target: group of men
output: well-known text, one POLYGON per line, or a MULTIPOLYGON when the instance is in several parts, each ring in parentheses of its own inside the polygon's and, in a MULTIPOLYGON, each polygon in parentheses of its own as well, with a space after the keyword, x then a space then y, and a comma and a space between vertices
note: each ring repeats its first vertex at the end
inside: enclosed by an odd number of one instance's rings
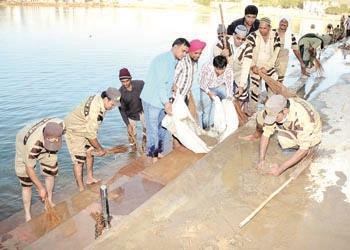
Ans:
MULTIPOLYGON (((295 36, 286 33, 289 24, 287 19, 281 19, 277 30, 272 30, 270 18, 265 17, 257 20, 258 8, 252 4, 246 7, 244 17, 235 21, 226 28, 221 24, 218 28, 218 41, 213 50, 213 58, 198 71, 198 61, 207 44, 197 38, 189 42, 184 38, 176 39, 169 50, 152 59, 145 81, 133 80, 128 69, 124 68, 119 70, 119 78, 122 84, 120 89, 111 87, 99 94, 88 97, 63 120, 56 118, 46 118, 21 130, 17 135, 16 148, 16 173, 21 183, 26 220, 31 220, 30 210, 31 188, 34 183, 42 200, 46 200, 52 204, 52 194, 54 179, 58 172, 57 153, 61 149, 63 133, 72 159, 75 178, 80 191, 84 190, 85 185, 99 182, 93 175, 94 156, 104 156, 107 152, 97 138, 97 132, 106 112, 118 106, 123 120, 126 125, 131 148, 135 151, 137 146, 136 131, 136 122, 141 120, 146 155, 152 164, 172 151, 174 142, 171 133, 162 126, 162 120, 167 114, 172 115, 174 98, 182 98, 187 105, 194 99, 191 90, 197 79, 200 87, 200 99, 202 114, 200 123, 204 129, 211 129, 213 122, 213 101, 216 96, 221 99, 231 99, 239 102, 243 112, 249 116, 257 111, 257 103, 261 101, 262 75, 268 75, 282 84, 288 63, 289 49, 292 49, 299 61, 303 74, 306 67, 304 60, 298 48, 295 36), (40 164, 45 180, 45 185, 41 183, 34 170, 37 160, 40 164), (83 181, 83 165, 87 168, 87 180, 83 181)), ((283 148, 297 147, 298 151, 286 162, 271 168, 271 174, 278 175, 304 157, 312 147, 320 142, 321 125, 319 115, 309 103, 298 98, 289 98, 279 95, 275 95, 266 87, 269 97, 262 112, 258 114, 257 122, 261 138, 259 167, 263 166, 269 137, 277 130, 279 134, 278 139, 283 148)))

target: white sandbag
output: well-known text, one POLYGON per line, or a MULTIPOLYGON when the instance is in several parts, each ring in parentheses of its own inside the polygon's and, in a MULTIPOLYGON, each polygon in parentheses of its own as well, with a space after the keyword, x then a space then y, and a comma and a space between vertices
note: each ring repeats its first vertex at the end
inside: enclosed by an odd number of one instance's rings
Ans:
POLYGON ((225 119, 226 128, 220 136, 220 137, 219 141, 221 142, 238 129, 239 123, 239 121, 237 113, 233 103, 232 99, 223 99, 222 102, 223 111, 225 119))
POLYGON ((162 121, 162 126, 166 128, 170 132, 187 148, 196 153, 207 153, 212 149, 198 136, 205 133, 201 127, 196 123, 184 101, 183 97, 177 94, 172 106, 172 115, 166 115, 162 121))
POLYGON ((224 108, 221 101, 219 97, 215 96, 214 99, 214 125, 213 130, 219 134, 223 133, 224 132, 226 128, 226 124, 224 108))

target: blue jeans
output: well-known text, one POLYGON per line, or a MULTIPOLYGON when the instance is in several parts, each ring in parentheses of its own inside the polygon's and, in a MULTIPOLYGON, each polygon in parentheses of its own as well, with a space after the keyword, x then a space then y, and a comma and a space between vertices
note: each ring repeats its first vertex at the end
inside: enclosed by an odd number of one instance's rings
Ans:
POLYGON ((154 106, 153 106, 146 102, 142 100, 142 103, 144 112, 146 129, 147 141, 147 156, 152 157, 157 157, 159 153, 165 155, 171 152, 173 148, 172 147, 172 137, 171 133, 161 126, 162 121, 165 116, 165 110, 154 106))
MULTIPOLYGON (((202 107, 203 114, 202 112, 202 125, 204 129, 206 129, 213 125, 213 118, 214 114, 213 110, 214 104, 213 102, 208 95, 208 94, 201 90, 200 94, 200 98, 202 107)), ((220 100, 227 98, 226 87, 224 84, 220 86, 215 88, 211 88, 208 90, 213 93, 220 98, 220 100)))

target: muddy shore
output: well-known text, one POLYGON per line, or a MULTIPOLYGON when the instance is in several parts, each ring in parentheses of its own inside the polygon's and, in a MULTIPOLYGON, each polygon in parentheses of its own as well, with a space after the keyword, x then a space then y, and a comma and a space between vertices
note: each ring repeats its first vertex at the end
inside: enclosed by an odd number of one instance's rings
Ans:
MULTIPOLYGON (((232 136, 199 161, 168 186, 154 196, 125 220, 119 227, 114 229, 90 246, 89 249, 110 249, 114 248, 133 249, 159 249, 159 246, 165 246, 169 249, 347 249, 350 242, 350 205, 348 197, 349 193, 350 162, 349 133, 346 128, 350 120, 350 106, 345 97, 350 94, 349 75, 342 75, 348 82, 330 88, 313 100, 314 104, 323 105, 320 109, 324 123, 324 136, 317 159, 308 170, 276 197, 252 222, 242 229, 237 226, 249 213, 287 178, 287 174, 277 178, 261 175, 252 167, 257 159, 257 143, 240 142, 236 136, 232 136), (339 102, 340 95, 343 101, 339 102)), ((270 158, 275 155, 274 160, 278 161, 285 157, 274 143, 269 152, 270 158)))
MULTIPOLYGON (((189 152, 175 152, 154 166, 146 168, 141 160, 132 162, 121 168, 112 164, 108 170, 117 169, 113 177, 109 175, 105 180, 110 186, 112 222, 113 228, 98 240, 94 242, 94 222, 89 213, 98 209, 98 186, 92 187, 85 192, 72 196, 58 204, 56 209, 63 222, 54 228, 46 229, 41 214, 31 222, 23 224, 9 220, 7 224, 12 229, 6 230, 2 227, 0 248, 16 248, 43 249, 54 242, 54 250, 75 247, 80 249, 88 246, 93 249, 108 248, 135 249, 157 249, 161 246, 171 249, 191 249, 195 248, 212 249, 288 249, 315 249, 348 249, 350 234, 348 229, 350 225, 349 186, 349 135, 346 127, 349 122, 350 106, 347 102, 347 97, 350 93, 350 74, 327 73, 323 78, 318 79, 318 88, 314 90, 309 85, 315 78, 311 78, 304 82, 306 92, 312 97, 323 84, 335 85, 311 100, 321 113, 324 124, 324 137, 317 160, 310 166, 310 170, 303 174, 275 199, 243 230, 238 229, 238 223, 275 189, 288 178, 288 173, 278 178, 262 175, 253 168, 257 160, 258 146, 257 142, 244 142, 238 139, 238 134, 247 134, 254 130, 254 122, 243 128, 206 155, 196 155, 189 152), (340 96, 344 101, 339 101, 340 96)), ((287 157, 289 153, 282 153, 277 144, 273 142, 269 151, 270 161, 281 161, 287 157)), ((342 72, 347 72, 349 65, 340 65, 338 58, 340 51, 336 51, 327 63, 336 67, 342 72)))

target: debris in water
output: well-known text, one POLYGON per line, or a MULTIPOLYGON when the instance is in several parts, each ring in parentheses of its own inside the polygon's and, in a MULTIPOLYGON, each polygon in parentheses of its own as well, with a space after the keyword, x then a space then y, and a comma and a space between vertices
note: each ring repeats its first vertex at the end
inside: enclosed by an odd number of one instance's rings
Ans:
POLYGON ((49 200, 45 200, 45 210, 46 208, 45 219, 46 223, 47 223, 45 228, 46 228, 49 230, 53 229, 55 227, 59 224, 60 224, 61 220, 59 216, 57 215, 55 211, 51 205, 48 201, 49 200))
POLYGON ((102 212, 93 212, 90 214, 93 219, 94 219, 96 223, 95 224, 95 239, 96 239, 100 236, 101 236, 103 231, 106 227, 106 223, 103 216, 102 212))

